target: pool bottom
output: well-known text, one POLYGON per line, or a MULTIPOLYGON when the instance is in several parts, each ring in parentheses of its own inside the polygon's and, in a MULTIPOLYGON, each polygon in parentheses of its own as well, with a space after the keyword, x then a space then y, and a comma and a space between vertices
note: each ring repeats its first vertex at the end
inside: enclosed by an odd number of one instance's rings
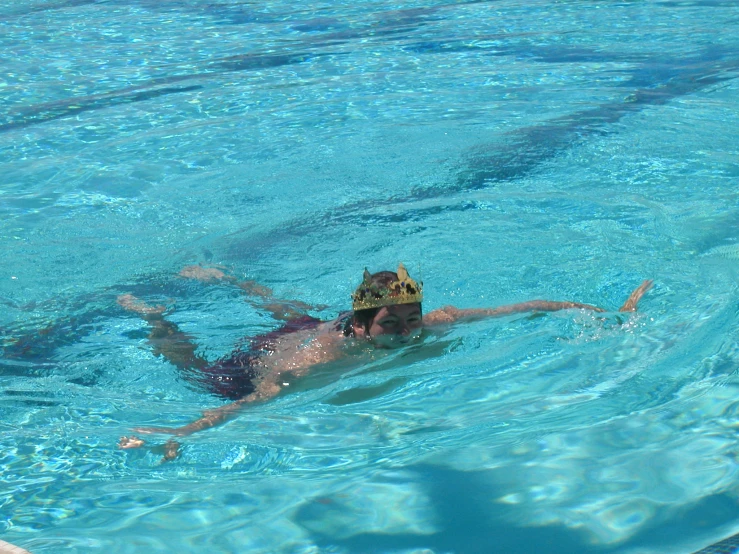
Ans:
POLYGON ((32 554, 24 549, 4 541, 0 540, 0 554, 32 554))

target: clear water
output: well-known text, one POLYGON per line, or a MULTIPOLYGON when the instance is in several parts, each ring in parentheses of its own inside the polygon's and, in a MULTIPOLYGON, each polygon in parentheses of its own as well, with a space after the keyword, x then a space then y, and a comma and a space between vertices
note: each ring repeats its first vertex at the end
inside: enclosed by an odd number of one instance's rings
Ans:
POLYGON ((0 183, 2 382, 0 433, 0 537, 35 552, 435 552, 690 552, 739 530, 739 445, 736 440, 739 346, 739 3, 731 1, 552 1, 299 3, 186 0, 1 0, 0 5, 0 183), (296 389, 220 428, 188 438, 180 459, 164 465, 152 450, 119 451, 115 442, 134 425, 182 423, 223 402, 190 385, 146 345, 146 324, 116 306, 116 295, 129 292, 169 306, 169 317, 198 339, 203 355, 215 360, 241 338, 276 326, 232 287, 188 283, 174 276, 185 263, 221 264, 235 275, 268 284, 280 295, 328 306, 314 315, 330 318, 347 305, 363 269, 393 268, 400 259, 426 282, 426 310, 445 305, 480 307, 540 298, 584 301, 616 309, 642 278, 657 281, 638 314, 622 321, 570 311, 540 317, 520 316, 468 324, 350 372, 328 367, 294 385, 296 389))

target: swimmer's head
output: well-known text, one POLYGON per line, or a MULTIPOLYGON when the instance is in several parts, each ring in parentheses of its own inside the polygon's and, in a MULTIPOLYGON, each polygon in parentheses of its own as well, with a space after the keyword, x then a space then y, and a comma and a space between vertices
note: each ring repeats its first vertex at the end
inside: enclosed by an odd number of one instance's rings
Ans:
POLYGON ((396 273, 388 271, 371 274, 365 267, 363 281, 352 295, 352 307, 355 312, 368 309, 404 304, 421 303, 423 298, 423 284, 415 281, 410 277, 404 265, 400 263, 396 273))
POLYGON ((365 269, 363 282, 353 294, 353 316, 351 322, 351 330, 354 335, 370 340, 378 346, 391 348, 403 345, 420 335, 422 324, 422 285, 410 278, 404 266, 400 263, 397 273, 388 271, 371 274, 365 269))
POLYGON ((397 348, 409 343, 420 336, 423 325, 421 303, 403 304, 388 306, 355 312, 352 323, 354 335, 369 340, 377 346, 383 348, 397 348))

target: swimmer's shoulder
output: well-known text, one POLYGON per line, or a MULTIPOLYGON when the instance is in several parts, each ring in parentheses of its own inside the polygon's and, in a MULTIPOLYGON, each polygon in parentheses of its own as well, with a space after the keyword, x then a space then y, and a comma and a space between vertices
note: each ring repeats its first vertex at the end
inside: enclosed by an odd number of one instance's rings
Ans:
POLYGON ((330 334, 332 335, 339 334, 343 335, 345 330, 351 319, 352 313, 351 311, 345 311, 338 314, 337 318, 323 322, 319 326, 319 334, 330 334))

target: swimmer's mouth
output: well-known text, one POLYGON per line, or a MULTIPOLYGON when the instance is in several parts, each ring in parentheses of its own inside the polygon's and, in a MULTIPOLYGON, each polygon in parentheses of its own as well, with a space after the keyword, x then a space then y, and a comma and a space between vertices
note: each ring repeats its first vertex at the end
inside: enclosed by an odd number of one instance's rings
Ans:
POLYGON ((421 337, 417 335, 402 335, 404 336, 397 335, 388 337, 387 335, 383 340, 376 341, 376 345, 381 348, 393 348, 404 347, 417 341, 421 337))

